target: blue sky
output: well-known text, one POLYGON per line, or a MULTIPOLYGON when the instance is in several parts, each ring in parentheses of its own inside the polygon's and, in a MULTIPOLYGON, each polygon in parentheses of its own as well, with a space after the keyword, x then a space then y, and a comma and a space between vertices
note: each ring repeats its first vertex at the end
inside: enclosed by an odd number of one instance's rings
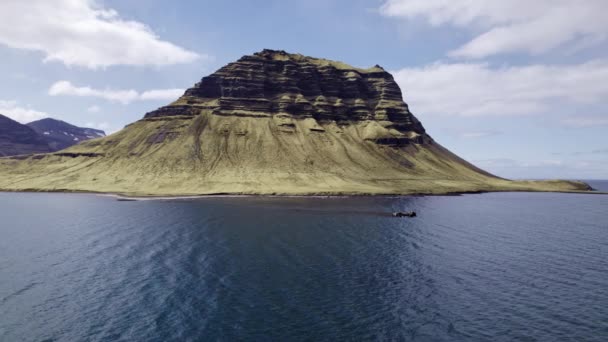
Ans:
POLYGON ((48 116, 113 132, 140 118, 147 112, 168 103, 205 75, 242 56, 267 48, 338 60, 361 67, 379 64, 393 73, 410 108, 436 140, 456 153, 493 173, 509 178, 608 178, 608 22, 602 16, 608 12, 608 2, 603 0, 471 1, 423 0, 301 0, 264 1, 56 0, 3 0, 0 4, 0 73, 5 77, 0 86, 0 112, 23 122, 48 116))

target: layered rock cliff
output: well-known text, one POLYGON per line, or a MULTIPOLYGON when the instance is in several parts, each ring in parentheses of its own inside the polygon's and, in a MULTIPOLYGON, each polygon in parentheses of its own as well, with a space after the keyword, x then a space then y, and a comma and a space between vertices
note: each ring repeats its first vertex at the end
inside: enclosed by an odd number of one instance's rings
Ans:
POLYGON ((163 117, 181 115, 196 116, 203 110, 210 111, 213 115, 247 117, 272 118, 285 133, 293 129, 292 121, 310 119, 312 126, 308 129, 322 131, 322 124, 333 123, 339 126, 362 122, 370 124, 363 139, 386 145, 402 145, 412 143, 423 143, 428 138, 422 125, 410 112, 402 97, 402 93, 391 75, 378 65, 368 69, 355 68, 342 63, 287 53, 283 51, 264 50, 256 54, 244 57, 223 67, 212 75, 205 77, 173 104, 146 114, 146 118, 163 117))
POLYGON ((513 182, 495 177, 479 169, 445 149, 431 138, 403 101, 401 91, 391 75, 379 66, 361 69, 339 62, 270 50, 264 50, 227 65, 203 79, 173 103, 146 114, 142 119, 107 137, 88 141, 53 154, 0 160, 0 189, 14 190, 75 191, 93 191, 148 195, 243 194, 395 194, 503 190, 569 191, 584 190, 584 184, 569 182, 513 182))

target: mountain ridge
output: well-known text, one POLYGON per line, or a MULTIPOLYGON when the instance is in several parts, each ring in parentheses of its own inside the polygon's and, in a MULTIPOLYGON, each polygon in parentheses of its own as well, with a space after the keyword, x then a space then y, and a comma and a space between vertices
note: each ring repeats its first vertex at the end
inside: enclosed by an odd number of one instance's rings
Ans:
POLYGON ((48 153, 58 151, 74 145, 82 141, 101 137, 105 136, 105 131, 83 127, 78 127, 63 121, 51 118, 46 118, 25 124, 20 123, 0 114, 0 156, 4 157, 8 156, 25 155, 36 153, 48 153))
POLYGON ((45 140, 40 136, 31 128, 7 117, 1 114, 0 115, 0 157, 23 154, 42 153, 50 152, 52 151, 45 140))
POLYGON ((45 139, 53 151, 58 151, 69 147, 82 141, 103 137, 106 135, 104 131, 96 129, 76 126, 61 120, 50 118, 45 118, 25 124, 33 129, 45 139))

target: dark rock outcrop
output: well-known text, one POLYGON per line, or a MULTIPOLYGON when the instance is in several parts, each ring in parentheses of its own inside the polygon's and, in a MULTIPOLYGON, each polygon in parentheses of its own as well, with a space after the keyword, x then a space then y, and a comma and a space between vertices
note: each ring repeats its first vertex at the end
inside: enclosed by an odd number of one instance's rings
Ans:
POLYGON ((44 139, 31 128, 0 114, 0 157, 27 154, 52 152, 52 150, 44 139))
POLYGON ((402 94, 392 75, 378 66, 366 69, 357 68, 338 62, 286 53, 285 51, 264 50, 252 55, 245 56, 235 62, 229 64, 203 79, 172 104, 146 114, 146 119, 170 116, 196 116, 203 110, 211 111, 214 115, 252 117, 278 117, 280 126, 290 126, 285 121, 311 118, 321 124, 332 122, 341 125, 370 121, 379 124, 369 129, 364 139, 380 144, 397 146, 412 143, 420 144, 430 140, 421 124, 411 113, 402 99, 402 94))
POLYGON ((50 147, 52 151, 59 151, 84 141, 96 138, 105 137, 105 132, 101 130, 79 127, 72 125, 63 121, 50 118, 47 118, 28 123, 27 125, 39 134, 47 143, 50 147))

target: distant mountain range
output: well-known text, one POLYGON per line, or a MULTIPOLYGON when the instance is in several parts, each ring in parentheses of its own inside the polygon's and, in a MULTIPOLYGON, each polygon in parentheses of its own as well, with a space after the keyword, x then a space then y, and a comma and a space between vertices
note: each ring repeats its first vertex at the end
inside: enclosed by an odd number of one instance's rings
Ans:
POLYGON ((74 145, 82 141, 98 138, 107 136, 104 131, 90 128, 77 127, 63 121, 50 118, 43 119, 26 124, 45 139, 52 150, 56 151, 61 150, 74 145))
POLYGON ((47 153, 61 150, 79 143, 79 142, 96 138, 105 137, 105 132, 101 130, 77 127, 63 121, 49 118, 32 122, 24 125, 7 117, 0 114, 0 156, 8 156, 38 153, 47 153))
POLYGON ((22 154, 41 153, 46 153, 52 151, 50 147, 44 138, 31 128, 26 125, 21 124, 7 117, 0 115, 0 156, 9 156, 22 154))

